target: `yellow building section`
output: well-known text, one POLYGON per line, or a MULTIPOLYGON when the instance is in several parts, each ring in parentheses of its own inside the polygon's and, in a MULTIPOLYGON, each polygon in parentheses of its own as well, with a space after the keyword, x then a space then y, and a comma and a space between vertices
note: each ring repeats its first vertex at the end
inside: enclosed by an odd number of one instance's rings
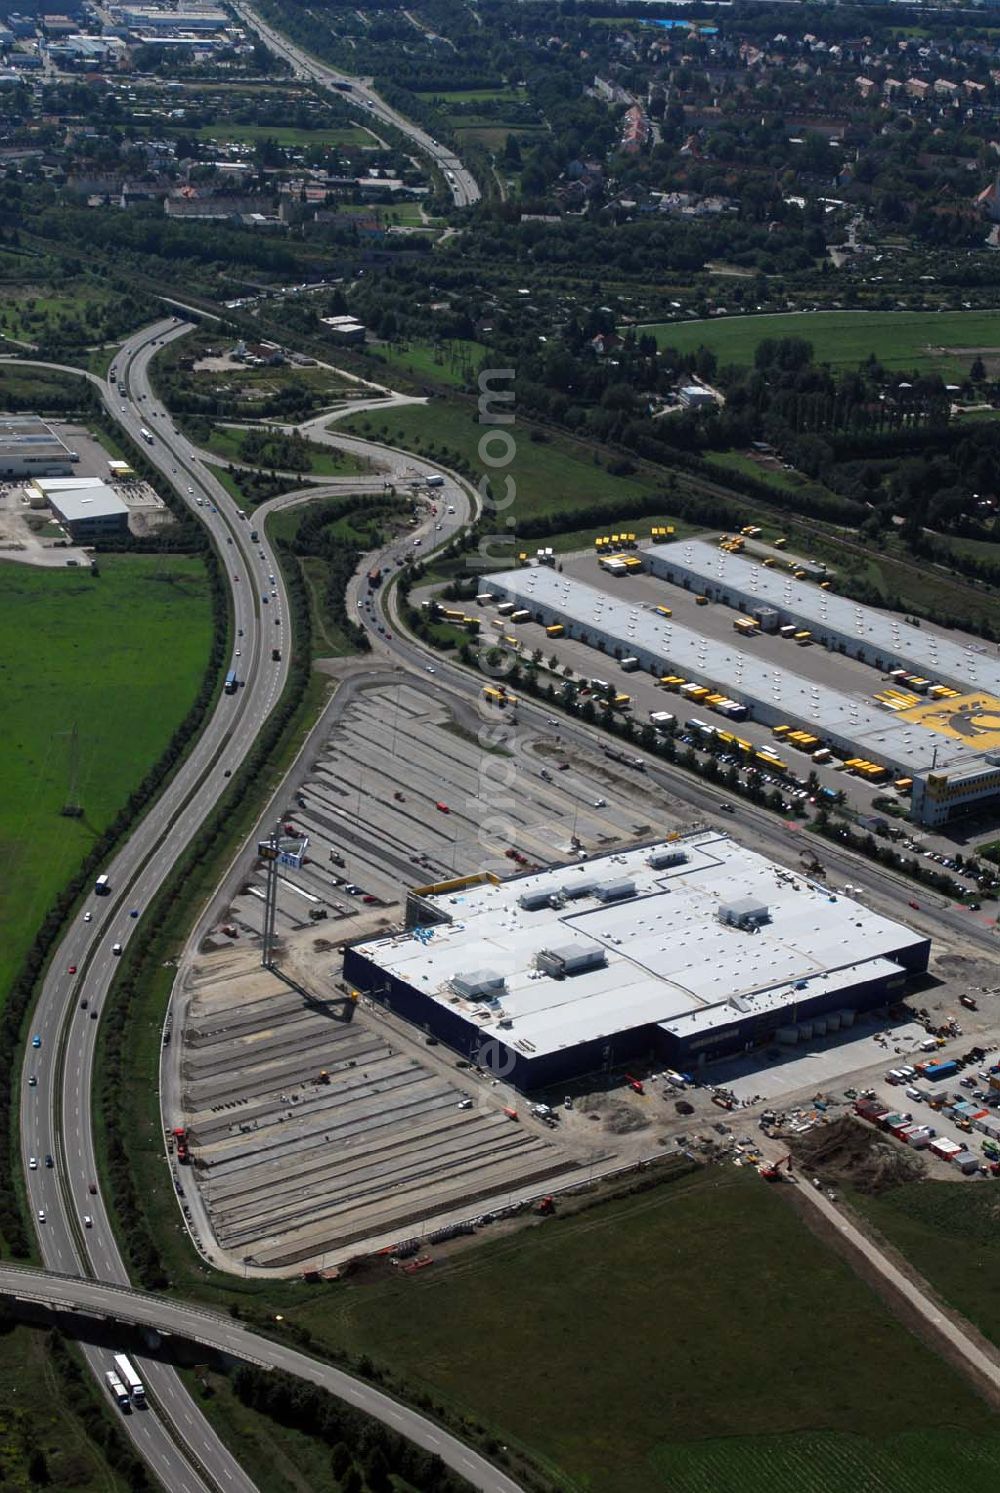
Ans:
POLYGON ((1000 749, 1000 699, 981 692, 960 695, 944 700, 922 701, 918 706, 898 712, 897 719, 924 726, 964 742, 972 748, 985 752, 1000 749))

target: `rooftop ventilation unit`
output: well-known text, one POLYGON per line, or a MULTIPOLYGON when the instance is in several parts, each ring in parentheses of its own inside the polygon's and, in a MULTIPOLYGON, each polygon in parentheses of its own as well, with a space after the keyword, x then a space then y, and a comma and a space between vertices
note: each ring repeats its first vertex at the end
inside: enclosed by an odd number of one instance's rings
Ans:
POLYGON ((536 888, 527 890, 520 894, 518 901, 520 907, 525 910, 532 911, 551 906, 554 898, 558 897, 559 889, 554 886, 536 888))
POLYGON ((766 904, 753 897, 748 896, 719 905, 718 918, 722 924, 749 931, 754 931, 770 921, 770 913, 766 904))
POLYGON ((567 901, 580 899, 584 897, 597 895, 600 883, 593 879, 587 879, 580 882, 575 882, 568 884, 562 888, 562 896, 567 901))
POLYGON ((470 1000, 497 1001, 506 991, 505 977, 487 969, 481 969, 455 975, 450 982, 452 990, 458 995, 470 1000))
POLYGON ((604 903, 618 902, 635 896, 635 882, 630 880, 617 880, 595 887, 594 893, 598 900, 604 903))
POLYGON ((650 867, 656 870, 666 869, 678 865, 686 863, 688 859, 687 850, 675 847, 661 847, 652 851, 647 859, 650 867))
POLYGON ((536 958, 536 965, 539 970, 557 979, 561 979, 606 966, 606 952, 602 946, 595 944, 581 944, 573 943, 556 948, 541 950, 536 958))

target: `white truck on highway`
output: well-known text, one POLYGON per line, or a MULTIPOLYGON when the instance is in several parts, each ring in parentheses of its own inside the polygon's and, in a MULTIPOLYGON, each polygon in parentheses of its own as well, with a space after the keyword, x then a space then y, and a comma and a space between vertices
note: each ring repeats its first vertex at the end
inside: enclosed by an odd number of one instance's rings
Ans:
POLYGON ((128 1391, 133 1405, 140 1407, 144 1407, 146 1403, 145 1390, 142 1382, 128 1357, 123 1354, 117 1354, 114 1358, 115 1371, 128 1391))
POLYGON ((123 1411, 128 1411, 131 1403, 129 1393, 119 1377, 112 1369, 105 1373, 105 1380, 112 1397, 123 1411))

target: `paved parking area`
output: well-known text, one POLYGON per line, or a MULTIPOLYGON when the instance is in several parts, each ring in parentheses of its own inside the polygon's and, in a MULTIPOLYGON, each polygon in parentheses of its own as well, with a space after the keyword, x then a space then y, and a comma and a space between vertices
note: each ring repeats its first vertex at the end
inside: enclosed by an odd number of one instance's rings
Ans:
MULTIPOLYGON (((564 772, 556 721, 547 737, 521 736, 515 715, 504 724, 510 733, 507 744, 485 752, 476 737, 477 719, 457 723, 443 704, 405 684, 369 690, 353 702, 313 760, 301 791, 285 805, 283 823, 309 838, 303 866, 279 870, 277 932, 285 940, 315 925, 330 941, 376 932, 403 921, 405 889, 489 869, 506 875, 518 867, 504 852, 514 847, 530 864, 541 866, 570 859, 577 848, 592 851, 686 827, 690 819, 665 790, 653 786, 633 768, 608 763, 598 747, 590 758, 576 757, 564 772)), ((256 862, 228 912, 229 925, 254 938, 261 927, 264 893, 263 863, 256 862)))

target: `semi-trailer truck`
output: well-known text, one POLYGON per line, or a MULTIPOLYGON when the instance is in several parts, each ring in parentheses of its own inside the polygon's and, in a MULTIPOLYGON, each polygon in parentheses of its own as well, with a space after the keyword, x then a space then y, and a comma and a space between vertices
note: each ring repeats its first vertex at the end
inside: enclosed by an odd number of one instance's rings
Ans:
POLYGON ((120 1408, 127 1412, 131 1403, 129 1394, 118 1375, 112 1369, 105 1373, 105 1380, 111 1395, 120 1408))
POLYGON ((144 1385, 128 1357, 122 1353, 114 1356, 114 1368, 123 1385, 128 1391, 132 1404, 141 1407, 145 1407, 146 1401, 144 1385))

